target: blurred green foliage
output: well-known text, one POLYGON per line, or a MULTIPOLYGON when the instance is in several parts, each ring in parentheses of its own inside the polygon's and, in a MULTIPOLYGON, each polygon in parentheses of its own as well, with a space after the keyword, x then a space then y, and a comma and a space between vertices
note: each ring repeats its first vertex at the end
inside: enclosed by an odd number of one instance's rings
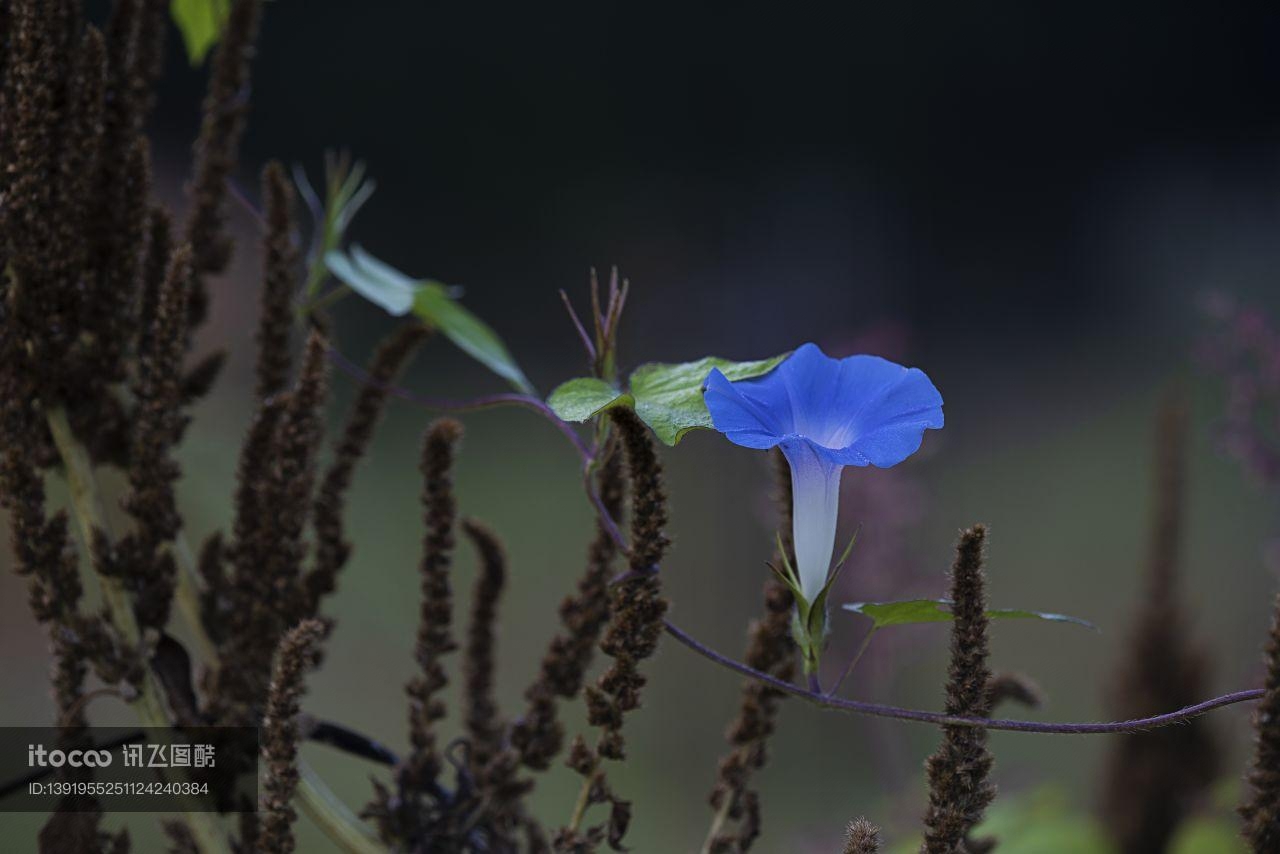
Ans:
POLYGON ((194 67, 202 64, 209 51, 218 40, 231 8, 231 0, 171 0, 170 13, 182 36, 189 61, 194 67))

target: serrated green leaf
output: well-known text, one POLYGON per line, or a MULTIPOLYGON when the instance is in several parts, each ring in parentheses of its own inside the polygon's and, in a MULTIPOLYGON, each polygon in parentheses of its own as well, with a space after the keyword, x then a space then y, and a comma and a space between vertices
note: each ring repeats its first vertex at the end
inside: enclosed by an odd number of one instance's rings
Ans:
MULTIPOLYGON (((954 603, 946 599, 916 599, 887 602, 867 602, 847 603, 841 606, 844 610, 870 617, 875 629, 898 625, 952 621, 953 615, 948 607, 954 603)), ((986 612, 989 619, 1036 619, 1045 621, 1072 623, 1096 630, 1094 625, 1082 619, 1062 614, 1015 609, 991 609, 986 612)))
POLYGON ((170 15, 181 33, 191 66, 199 66, 204 60, 209 51, 219 38, 231 9, 230 0, 170 0, 170 15))
POLYGON ((427 282, 422 284, 413 301, 414 313, 429 324, 437 328, 457 346, 500 376, 521 392, 532 395, 536 392, 496 333, 485 323, 449 296, 447 288, 439 283, 427 282))
POLYGON ((583 422, 605 410, 617 406, 632 406, 634 402, 630 395, 615 388, 603 380, 591 377, 582 377, 569 380, 554 389, 547 399, 547 403, 560 419, 565 421, 576 422, 583 422))
POLYGON ((329 251, 324 258, 326 266, 335 277, 361 296, 395 316, 403 316, 413 309, 416 296, 424 284, 375 259, 356 246, 349 254, 338 251, 329 251))
POLYGON ((690 430, 713 427, 711 416, 704 403, 702 391, 703 384, 713 368, 718 368, 732 381, 754 378, 768 373, 787 357, 787 353, 769 359, 747 362, 737 362, 715 357, 706 357, 693 362, 675 364, 651 363, 639 366, 630 376, 630 392, 635 402, 636 413, 665 444, 673 446, 690 430))

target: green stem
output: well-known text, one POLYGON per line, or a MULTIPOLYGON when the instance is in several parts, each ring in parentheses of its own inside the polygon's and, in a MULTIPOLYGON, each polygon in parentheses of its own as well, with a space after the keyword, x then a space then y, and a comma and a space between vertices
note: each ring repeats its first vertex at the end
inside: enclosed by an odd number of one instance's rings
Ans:
POLYGON ((371 829, 340 800, 309 765, 299 759, 298 768, 300 778, 296 799, 302 811, 334 842, 352 854, 387 854, 387 848, 376 838, 371 829))
POLYGON ((591 767, 590 772, 585 777, 568 824, 566 829, 575 832, 580 828, 586 812, 590 805, 590 794, 597 777, 597 771, 599 763, 598 757, 591 767))
POLYGON ((314 299, 298 308, 298 316, 304 318, 335 303, 351 293, 351 289, 346 285, 335 288, 319 298, 314 299))
MULTIPOLYGON (((64 464, 71 503, 80 527, 86 551, 91 552, 96 535, 111 536, 104 507, 97 490, 88 453, 74 436, 64 409, 57 407, 46 412, 51 433, 64 464)), ((102 575, 97 578, 112 621, 126 642, 136 647, 141 643, 141 632, 127 592, 120 577, 102 575)))
POLYGON ((199 582, 195 558, 183 531, 178 531, 172 549, 178 568, 175 591, 175 599, 180 613, 190 628, 201 659, 207 663, 216 662, 217 654, 214 645, 202 627, 199 582))
POLYGON ((735 798, 733 792, 726 792, 723 802, 713 818, 703 845, 701 849, 701 854, 710 854, 714 842, 727 821, 735 798))
MULTIPOLYGON (((73 509, 81 528, 87 549, 91 549, 96 531, 106 537, 110 535, 103 506, 95 482, 92 465, 86 450, 73 434, 64 409, 56 407, 45 412, 51 433, 64 464, 73 509)), ((127 591, 119 578, 99 575, 99 582, 111 622, 126 643, 142 652, 142 635, 127 591)), ((231 848, 215 814, 187 808, 185 815, 201 854, 231 854, 231 848)), ((133 705, 146 726, 166 729, 171 726, 153 672, 146 666, 138 688, 139 694, 133 705)))

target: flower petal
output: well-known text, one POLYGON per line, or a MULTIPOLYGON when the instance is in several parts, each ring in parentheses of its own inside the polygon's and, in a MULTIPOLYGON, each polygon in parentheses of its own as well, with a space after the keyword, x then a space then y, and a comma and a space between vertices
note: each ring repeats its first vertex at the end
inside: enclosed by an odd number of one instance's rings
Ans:
POLYGON ((810 342, 800 346, 776 371, 777 379, 767 376, 755 383, 780 382, 786 393, 786 403, 791 415, 791 431, 812 439, 820 445, 833 446, 826 440, 828 434, 841 425, 840 410, 832 394, 839 388, 841 363, 825 355, 820 348, 810 342))
MULTIPOLYGON (((887 363, 897 374, 875 394, 870 396, 852 419, 852 442, 842 450, 853 454, 878 467, 890 467, 902 461, 919 449, 925 429, 941 429, 945 423, 942 397, 928 377, 921 371, 887 363)), ((876 371, 882 375, 889 372, 878 366, 876 371)), ((875 357, 853 357, 859 359, 875 359, 875 357)))
POLYGON ((741 381, 733 384, 718 368, 713 368, 704 383, 704 400, 716 429, 737 445, 757 449, 768 449, 778 444, 783 435, 778 416, 780 405, 785 406, 785 393, 778 384, 764 385, 759 381, 741 381))
POLYGON ((826 356, 815 344, 805 343, 770 374, 749 380, 731 382, 716 370, 708 378, 703 393, 715 427, 738 445, 764 449, 798 436, 812 443, 812 451, 831 464, 888 467, 899 463, 919 448, 924 430, 943 427, 942 397, 924 372, 874 356, 860 355, 838 360, 826 356))
POLYGON ((792 481, 793 519, 793 543, 802 592, 807 602, 813 604, 825 584, 830 570, 837 524, 841 474, 844 465, 832 461, 825 450, 808 439, 792 436, 781 443, 781 449, 788 462, 792 481))

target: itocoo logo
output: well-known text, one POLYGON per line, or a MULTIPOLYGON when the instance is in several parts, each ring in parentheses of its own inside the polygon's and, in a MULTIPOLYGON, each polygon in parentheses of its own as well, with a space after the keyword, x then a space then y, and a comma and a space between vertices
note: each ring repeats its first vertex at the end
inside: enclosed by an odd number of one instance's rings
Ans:
POLYGON ((32 745, 28 744, 28 759, 29 767, 63 767, 64 765, 72 767, 108 767, 112 762, 112 756, 109 750, 75 750, 65 751, 57 749, 48 750, 42 745, 32 745))

